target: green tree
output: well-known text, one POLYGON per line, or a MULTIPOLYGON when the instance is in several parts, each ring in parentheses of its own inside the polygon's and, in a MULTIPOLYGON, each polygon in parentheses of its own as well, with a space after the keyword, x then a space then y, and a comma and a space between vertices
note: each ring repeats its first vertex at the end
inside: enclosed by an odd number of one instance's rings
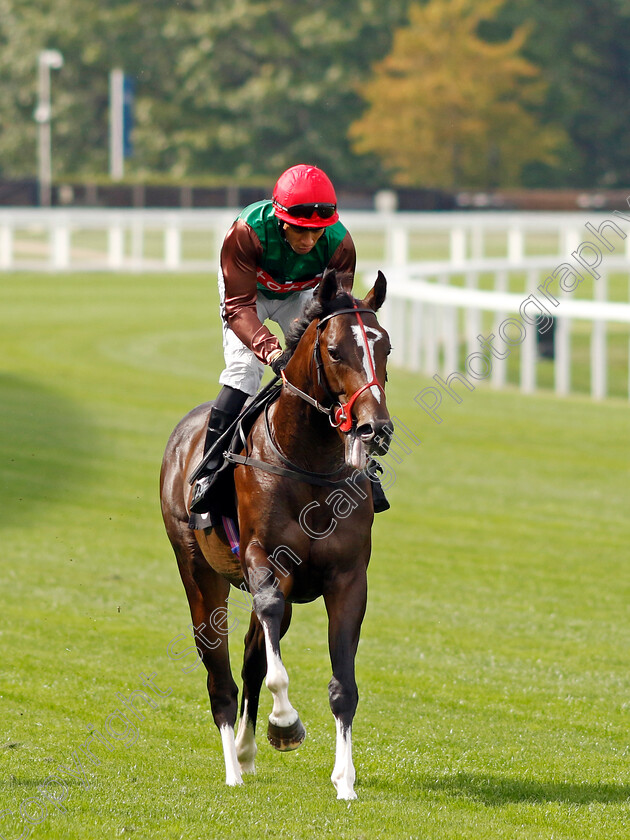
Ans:
POLYGON ((409 0, 395 0, 386 4, 373 0, 323 0, 315 4, 297 4, 292 0, 240 0, 232 4, 216 2, 173 7, 166 19, 165 34, 176 44, 168 99, 171 111, 170 121, 158 99, 153 98, 138 133, 150 157, 151 166, 163 165, 165 135, 173 139, 177 152, 176 169, 188 172, 228 172, 238 176, 271 175, 300 159, 322 165, 336 180, 370 176, 375 161, 358 163, 350 148, 347 136, 348 125, 360 113, 361 103, 355 89, 369 71, 371 61, 387 52, 394 27, 403 19, 409 0))
POLYGON ((372 61, 388 52, 393 30, 403 20, 409 0, 323 0, 315 4, 297 4, 292 0, 181 0, 176 4, 162 0, 111 0, 106 4, 89 4, 82 0, 0 0, 0 172, 5 175, 34 174, 36 133, 34 121, 37 52, 44 48, 56 48, 64 54, 64 67, 53 75, 53 130, 55 170, 66 173, 107 172, 108 72, 118 65, 137 79, 135 154, 130 168, 137 173, 162 172, 176 176, 213 175, 224 177, 275 176, 282 168, 302 159, 321 164, 338 180, 372 177, 377 167, 374 159, 357 160, 350 148, 346 129, 363 107, 355 89, 367 74, 372 61))
POLYGON ((351 129, 356 151, 378 154, 400 184, 442 187, 518 185, 524 165, 530 161, 554 162, 553 153, 562 139, 561 131, 539 123, 534 112, 545 91, 536 66, 519 55, 529 31, 526 25, 518 27, 503 42, 489 42, 478 35, 482 21, 492 17, 506 0, 431 0, 425 5, 413 4, 409 11, 409 25, 396 31, 391 53, 375 67, 373 78, 362 89, 369 108, 351 129))
POLYGON ((509 0, 498 16, 499 24, 505 28, 497 36, 502 37, 526 17, 532 22, 532 34, 524 46, 523 54, 540 67, 547 86, 541 112, 544 119, 556 121, 564 127, 569 141, 557 166, 532 166, 526 176, 532 185, 570 185, 578 187, 609 186, 626 186, 630 181, 630 122, 627 115, 630 98, 630 1, 623 0, 509 0))
POLYGON ((64 58, 64 67, 51 74, 52 87, 54 164, 57 172, 74 173, 90 172, 102 174, 108 171, 108 99, 109 71, 119 65, 141 80, 144 95, 159 89, 159 79, 168 74, 168 64, 163 51, 155 48, 159 41, 160 19, 167 7, 163 0, 155 0, 151 3, 112 0, 107 4, 87 4, 81 0, 0 0, 0 172, 5 175, 32 175, 35 171, 36 147, 36 127, 33 117, 37 94, 36 70, 38 53, 47 47, 59 50, 64 58))

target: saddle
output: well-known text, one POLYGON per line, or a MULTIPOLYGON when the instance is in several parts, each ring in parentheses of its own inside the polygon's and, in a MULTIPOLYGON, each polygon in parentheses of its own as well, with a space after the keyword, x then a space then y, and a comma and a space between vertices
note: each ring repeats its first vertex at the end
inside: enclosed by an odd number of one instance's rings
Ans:
POLYGON ((191 476, 190 483, 194 483, 204 463, 217 451, 223 452, 223 463, 212 475, 208 491, 210 509, 208 513, 198 514, 190 513, 188 527, 192 530, 210 530, 222 522, 223 518, 237 522, 237 502, 234 481, 234 470, 238 464, 231 457, 239 454, 245 447, 247 438, 256 420, 280 395, 282 388, 282 380, 277 377, 255 395, 244 407, 234 422, 210 449, 191 476))

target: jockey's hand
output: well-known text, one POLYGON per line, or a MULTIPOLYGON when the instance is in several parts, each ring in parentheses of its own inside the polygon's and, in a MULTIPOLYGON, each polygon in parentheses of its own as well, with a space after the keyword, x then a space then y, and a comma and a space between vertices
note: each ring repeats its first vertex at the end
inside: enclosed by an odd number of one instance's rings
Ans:
POLYGON ((272 353, 268 359, 268 363, 276 376, 279 376, 281 372, 286 366, 290 358, 288 351, 283 351, 279 349, 272 353))

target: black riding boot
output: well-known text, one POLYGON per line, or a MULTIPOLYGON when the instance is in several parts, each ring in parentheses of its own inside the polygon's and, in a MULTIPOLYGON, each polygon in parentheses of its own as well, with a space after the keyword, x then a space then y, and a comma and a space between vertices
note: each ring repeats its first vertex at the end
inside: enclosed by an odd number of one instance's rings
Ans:
MULTIPOLYGON (((224 385, 211 410, 204 445, 204 456, 208 453, 236 419, 248 397, 246 393, 224 385)), ((221 447, 217 447, 205 465, 203 470, 196 482, 190 508, 191 513, 208 513, 210 502, 208 494, 212 481, 212 474, 223 464, 223 452, 221 447)))
POLYGON ((384 471, 378 461, 372 460, 368 468, 368 472, 372 488, 373 504, 375 513, 383 512, 389 509, 390 505, 385 495, 382 485, 377 473, 384 471))

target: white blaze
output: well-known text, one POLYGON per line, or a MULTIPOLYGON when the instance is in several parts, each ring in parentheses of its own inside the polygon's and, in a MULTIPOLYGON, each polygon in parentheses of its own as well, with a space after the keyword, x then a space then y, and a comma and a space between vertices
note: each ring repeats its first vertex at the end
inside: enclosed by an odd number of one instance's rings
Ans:
MULTIPOLYGON (((382 333, 374 327, 364 327, 368 345, 366 348, 363 332, 360 325, 356 324, 351 327, 353 333, 362 356, 362 362, 366 377, 366 381, 370 381, 373 375, 372 371, 375 371, 374 348, 375 343, 383 337, 382 333)), ((381 399, 381 389, 373 385, 370 389, 376 400, 380 405, 381 399)))

